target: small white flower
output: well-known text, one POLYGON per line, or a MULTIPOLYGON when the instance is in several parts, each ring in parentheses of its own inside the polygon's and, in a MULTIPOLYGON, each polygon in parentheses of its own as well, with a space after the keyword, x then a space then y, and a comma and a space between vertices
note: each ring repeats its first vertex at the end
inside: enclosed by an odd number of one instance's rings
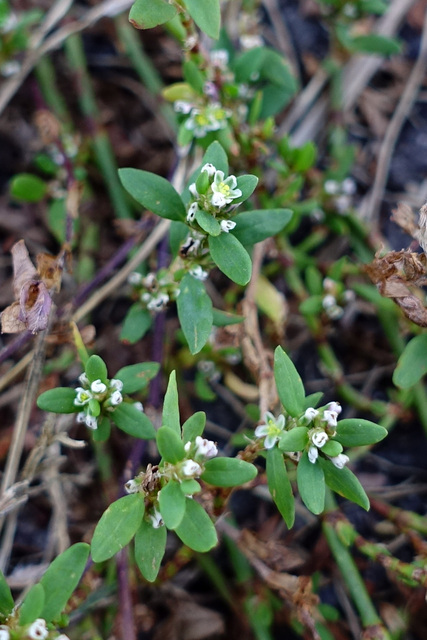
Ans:
POLYGON ((184 476, 190 477, 191 476, 198 476, 202 473, 202 469, 198 463, 191 459, 185 461, 184 462, 181 467, 181 470, 184 476))
POLYGON ((86 413, 84 412, 79 412, 76 417, 77 422, 80 423, 85 423, 86 421, 86 413))
POLYGON ((210 163, 207 163, 202 167, 201 172, 207 172, 207 173, 209 177, 213 177, 215 174, 217 170, 215 166, 214 165, 210 163))
POLYGON ((194 183, 190 184, 189 189, 190 194, 195 198, 198 198, 199 194, 197 190, 196 185, 197 184, 194 183))
POLYGON ((70 640, 68 636, 64 634, 60 634, 55 640, 70 640))
POLYGON ((91 392, 80 387, 79 387, 75 389, 76 393, 76 396, 74 400, 74 405, 77 406, 83 406, 87 404, 92 398, 93 397, 91 392))
POLYGON ((86 374, 87 373, 82 373, 78 378, 79 382, 83 385, 89 385, 89 380, 86 374))
POLYGON ((19 62, 15 60, 11 60, 3 63, 0 68, 0 72, 3 77, 9 77, 14 75, 20 71, 21 67, 20 63, 19 62))
POLYGON ((319 411, 314 408, 310 407, 305 411, 304 418, 308 420, 308 421, 312 421, 319 413, 319 411))
POLYGON ((119 390, 116 390, 111 394, 110 398, 110 402, 112 406, 116 406, 120 404, 123 400, 123 397, 120 391, 119 390))
POLYGON ((201 265, 197 265, 190 269, 190 274, 195 278, 201 281, 202 281, 206 280, 208 276, 208 272, 202 269, 201 265))
POLYGON ((142 412, 144 411, 143 406, 143 404, 141 402, 137 401, 138 402, 134 402, 133 405, 138 411, 142 412))
POLYGON ((264 43, 263 39, 260 35, 252 34, 245 34, 240 36, 239 40, 241 45, 243 49, 248 50, 258 47, 262 47, 264 43))
POLYGON ((242 196, 242 191, 237 188, 237 180, 235 176, 231 175, 224 179, 224 172, 217 170, 215 173, 214 179, 211 186, 213 192, 212 203, 215 206, 224 206, 224 204, 230 204, 233 200, 242 196), (217 194, 221 194, 225 202, 221 205, 215 204, 214 197, 217 194))
POLYGON ((332 428, 336 428, 337 426, 337 420, 338 414, 336 411, 326 410, 323 413, 323 420, 327 421, 328 426, 332 428))
POLYGON ((214 82, 208 81, 204 83, 203 91, 204 95, 205 95, 210 98, 216 100, 218 100, 219 95, 218 90, 214 82))
POLYGON ((326 309, 326 313, 328 317, 332 320, 337 320, 341 318, 342 317, 344 313, 344 309, 338 305, 336 305, 330 307, 326 309))
POLYGON ((126 492, 129 494, 137 493, 139 491, 140 487, 140 483, 136 482, 135 479, 132 479, 125 483, 124 487, 126 492))
POLYGON ((341 192, 347 195, 354 195, 356 191, 356 185, 355 181, 351 178, 347 178, 342 182, 341 187, 341 192))
POLYGON ((156 276, 154 273, 150 272, 142 279, 142 283, 147 289, 152 290, 156 289, 158 285, 156 276))
POLYGON ((196 214, 196 213, 198 210, 198 204, 196 203, 192 203, 188 209, 187 212, 187 218, 186 216, 187 222, 193 222, 195 218, 196 214))
POLYGON ((190 103, 186 101, 181 100, 177 100, 174 104, 174 109, 177 113, 188 114, 190 113, 193 107, 194 106, 190 103))
POLYGON ((349 457, 346 455, 341 453, 337 456, 334 457, 330 457, 331 462, 339 469, 343 469, 345 465, 349 462, 349 457))
POLYGON ((351 200, 350 196, 346 195, 339 195, 334 201, 334 203, 338 213, 343 214, 347 213, 349 209, 351 206, 351 200))
POLYGON ((46 623, 44 619, 38 618, 33 622, 29 628, 27 633, 29 638, 33 640, 44 640, 48 637, 49 633, 46 627, 46 623))
POLYGON ((313 464, 315 463, 317 459, 319 454, 318 452, 318 448, 315 446, 310 446, 310 447, 308 450, 308 455, 309 461, 313 464))
POLYGON ((221 193, 213 193, 211 200, 212 205, 218 208, 222 208, 226 206, 227 202, 227 200, 225 196, 221 193))
POLYGON ((335 195, 339 193, 340 189, 340 187, 339 183, 335 180, 330 179, 325 181, 324 186, 324 190, 327 194, 331 195, 335 195))
POLYGON ((0 640, 9 640, 10 638, 10 634, 8 629, 6 628, 1 628, 0 631, 0 640))
POLYGON ((254 433, 256 437, 265 437, 264 446, 267 450, 273 448, 280 437, 285 425, 285 418, 283 414, 279 415, 277 420, 271 412, 266 412, 265 417, 264 415, 265 424, 257 426, 254 433))
POLYGON ((109 383, 109 387, 116 390, 121 391, 123 388, 123 383, 121 380, 117 379, 111 379, 109 383))
POLYGON ((141 294, 140 299, 142 302, 147 303, 151 300, 151 295, 147 292, 145 292, 141 294))
POLYGON ((159 311, 163 309, 167 304, 169 300, 169 296, 167 294, 161 293, 159 295, 151 299, 147 306, 148 309, 154 311, 159 311))
POLYGON ((327 410, 335 413, 338 415, 342 412, 342 408, 340 404, 340 403, 333 401, 326 405, 327 410))
POLYGON ((187 454, 190 450, 192 446, 192 443, 193 442, 189 441, 184 445, 184 449, 187 454))
POLYGON ((325 431, 319 431, 317 432, 316 432, 312 435, 311 440, 314 445, 319 448, 323 447, 325 445, 329 438, 325 431))
POLYGON ((224 49, 211 50, 210 56, 211 64, 215 67, 222 69, 226 67, 228 63, 229 57, 228 51, 224 49))
POLYGON ((231 220, 222 220, 220 223, 221 230, 226 233, 235 228, 236 224, 237 223, 231 220))
POLYGON ((87 427, 93 430, 96 430, 98 426, 97 422, 97 418, 88 414, 85 418, 85 422, 87 427))
POLYGON ((103 393, 107 390, 107 386, 103 383, 102 383, 100 379, 98 379, 91 383, 91 389, 92 393, 103 393))
POLYGON ((336 305, 336 300, 334 296, 330 294, 329 294, 325 296, 324 297, 322 301, 322 305, 325 310, 331 307, 337 306, 336 305))
POLYGON ((132 272, 128 277, 128 283, 135 286, 141 284, 142 279, 142 275, 140 273, 136 272, 132 272))
POLYGON ((218 450, 214 442, 203 438, 201 436, 197 436, 195 440, 196 448, 195 456, 202 456, 206 458, 213 458, 218 454, 218 450))
POLYGON ((149 515, 151 523, 153 527, 153 528, 157 529, 164 525, 164 523, 162 517, 160 513, 157 509, 154 508, 153 512, 149 515))

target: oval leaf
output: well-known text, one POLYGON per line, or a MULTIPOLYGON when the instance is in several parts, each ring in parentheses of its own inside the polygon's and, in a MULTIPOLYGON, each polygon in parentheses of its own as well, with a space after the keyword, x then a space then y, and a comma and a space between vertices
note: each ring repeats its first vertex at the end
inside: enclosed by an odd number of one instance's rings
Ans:
POLYGON ((393 375, 393 383, 400 388, 407 389, 416 384, 427 372, 427 334, 422 334, 412 339, 406 346, 399 359, 393 375))
POLYGON ((45 603, 45 595, 43 586, 39 583, 34 585, 28 592, 19 610, 19 622, 20 626, 25 626, 30 624, 40 617, 45 603))
POLYGON ((297 480, 298 488, 301 498, 308 509, 315 514, 319 514, 324 510, 325 496, 325 479, 323 470, 317 460, 314 464, 310 462, 306 450, 302 455, 297 467, 297 480))
POLYGON ((152 321, 151 314, 145 309, 143 309, 139 303, 136 303, 131 306, 125 318, 120 334, 120 340, 126 343, 133 344, 141 339, 151 327, 152 321))
POLYGON ((222 233, 218 236, 209 236, 209 247, 212 258, 220 270, 232 280, 238 284, 243 286, 247 284, 251 278, 252 268, 251 258, 244 247, 235 236, 229 233, 222 233))
POLYGON ((58 619, 78 584, 88 561, 90 546, 85 543, 77 543, 70 547, 56 558, 50 565, 42 577, 40 583, 43 587, 45 596, 44 605, 40 616, 48 622, 58 619))
POLYGON ((206 423, 206 415, 203 411, 199 411, 194 414, 188 418, 182 427, 182 439, 185 444, 189 441, 194 441, 197 436, 201 436, 204 430, 206 423))
POLYGON ((157 431, 156 438, 157 446, 160 454, 165 461, 175 464, 180 461, 185 457, 185 449, 180 437, 175 431, 167 426, 163 426, 157 431))
POLYGON ((283 456, 283 454, 275 447, 267 451, 267 456, 266 469, 268 485, 270 493, 278 509, 286 523, 289 529, 293 526, 295 518, 295 503, 291 485, 287 472, 283 456))
POLYGON ((308 437, 307 428, 303 427, 296 427, 288 431, 283 432, 280 438, 278 447, 283 451, 290 452, 302 451, 306 446, 308 442, 308 437))
POLYGON ((124 187, 137 202, 160 217, 178 221, 184 221, 186 217, 186 212, 185 207, 180 197, 172 185, 164 178, 145 171, 129 168, 119 169, 119 177, 124 187))
POLYGON ((142 439, 151 439, 155 438, 156 432, 151 422, 147 416, 132 404, 123 402, 117 406, 111 414, 111 418, 118 428, 131 436, 142 439))
POLYGON ((63 387, 60 387, 46 391, 37 398, 37 406, 44 411, 49 411, 55 413, 62 413, 66 414, 71 413, 78 412, 79 408, 74 404, 74 400, 76 397, 76 392, 74 389, 63 387))
POLYGON ((96 355, 92 355, 88 360, 85 367, 85 371, 88 378, 90 382, 100 379, 105 385, 108 380, 108 373, 106 365, 104 361, 100 357, 96 355))
POLYGON ((167 536, 167 530, 165 526, 154 528, 150 522, 144 519, 141 524, 135 535, 135 559, 139 569, 146 580, 153 582, 157 577, 165 551, 167 536))
POLYGON ((166 486, 162 488, 158 495, 160 512, 167 529, 175 529, 181 522, 184 516, 186 507, 185 502, 185 497, 178 482, 170 481, 166 486))
POLYGON ((168 3, 164 0, 135 0, 135 1, 131 8, 129 15, 129 20, 134 27, 138 29, 148 29, 153 28, 170 20, 176 15, 177 11, 176 7, 168 3))
POLYGON ((195 218, 198 223, 203 230, 210 235, 217 236, 221 233, 221 228, 217 220, 210 214, 204 211, 199 209, 195 214, 195 218))
POLYGON ((100 519, 95 529, 91 544, 91 554, 94 562, 101 562, 110 558, 127 545, 133 537, 140 526, 144 513, 144 500, 142 494, 136 493, 120 498, 109 506, 100 519))
POLYGON ((301 378, 298 372, 290 359, 280 346, 276 348, 274 358, 274 375, 279 396, 283 406, 290 415, 295 417, 303 412, 305 395, 304 388, 301 378))
POLYGON ((275 235, 281 231, 288 223, 292 216, 292 211, 288 209, 273 209, 269 210, 254 210, 237 214, 233 219, 236 225, 232 232, 244 246, 250 246, 275 235))
POLYGON ((47 184, 40 178, 34 175, 26 173, 15 175, 11 183, 10 190, 12 196, 18 200, 21 200, 27 202, 39 202, 43 199, 47 192, 47 184))
POLYGON ((376 443, 385 438, 387 434, 387 430, 383 427, 367 420, 361 419, 344 419, 338 422, 336 435, 333 438, 345 447, 351 447, 367 445, 376 443))
POLYGON ((14 601, 10 589, 6 580, 2 572, 0 570, 0 613, 6 617, 12 610, 14 606, 14 601))
POLYGON ((362 486, 356 476, 346 467, 339 469, 334 466, 332 462, 319 457, 318 461, 323 469, 326 484, 335 492, 360 506, 367 511, 370 507, 369 500, 362 486))
POLYGON ((177 301, 178 316, 185 336, 187 340, 190 350, 193 355, 199 352, 206 343, 210 335, 213 321, 212 306, 212 302, 206 291, 204 283, 187 273, 182 280, 180 286, 180 291, 177 301))
POLYGON ((231 487, 241 485, 252 480, 257 476, 257 468, 252 464, 237 458, 217 457, 219 458, 213 458, 205 463, 205 470, 201 476, 203 481, 214 486, 221 487, 231 487))
POLYGON ((167 390, 164 399, 162 418, 162 424, 167 426, 176 432, 181 437, 180 417, 179 413, 178 394, 176 379, 176 372, 172 371, 170 375, 167 390))
POLYGON ((142 389, 146 388, 150 380, 156 376, 160 368, 159 363, 153 362, 145 362, 124 367, 115 374, 114 378, 123 381, 123 386, 122 393, 131 394, 142 389))
POLYGON ((190 498, 186 498, 186 508, 182 523, 174 530, 183 543, 195 551, 203 553, 208 551, 216 545, 218 540, 215 528, 209 516, 199 503, 190 498))
POLYGON ((214 39, 219 39, 220 23, 220 4, 219 0, 185 0, 185 5, 190 15, 199 28, 210 37, 214 39))

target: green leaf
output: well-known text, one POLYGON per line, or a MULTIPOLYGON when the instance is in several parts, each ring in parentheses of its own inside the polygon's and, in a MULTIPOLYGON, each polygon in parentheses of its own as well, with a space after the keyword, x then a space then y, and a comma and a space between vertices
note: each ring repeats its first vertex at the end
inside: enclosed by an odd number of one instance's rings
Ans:
POLYGON ((192 495, 201 491, 201 487, 198 481, 190 477, 189 479, 181 481, 179 485, 181 491, 184 496, 188 496, 192 495))
POLYGON ((284 431, 281 436, 279 442, 279 447, 281 451, 291 452, 302 451, 306 446, 308 442, 308 433, 307 428, 303 427, 295 427, 288 431, 284 431))
POLYGON ((190 498, 186 498, 186 510, 182 521, 175 531, 183 543, 192 549, 197 552, 206 552, 213 548, 218 542, 216 531, 211 519, 201 505, 195 500, 190 498))
POLYGON ((384 36, 377 34, 369 34, 367 35, 363 35, 351 38, 348 44, 350 50, 359 53, 378 54, 386 56, 393 55, 400 53, 402 48, 402 44, 398 39, 384 36))
POLYGON ((158 495, 160 513, 167 528, 172 530, 179 526, 184 516, 186 507, 185 502, 185 496, 181 490, 180 483, 172 480, 171 479, 166 486, 162 488, 158 495))
POLYGON ((197 94, 203 95, 204 87, 206 80, 206 76, 200 70, 198 65, 192 60, 188 58, 183 64, 183 75, 185 80, 197 94))
POLYGON ((89 410, 90 415, 97 417, 100 415, 101 409, 100 403, 95 399, 91 398, 88 404, 89 410))
POLYGON ((338 441, 334 440, 328 440, 322 448, 322 453, 326 454, 327 456, 334 457, 338 456, 343 451, 343 447, 342 446, 338 441))
POLYGON ((144 578, 152 583, 157 577, 163 557, 165 552, 167 536, 167 530, 165 525, 155 529, 149 521, 143 519, 141 524, 135 535, 135 560, 144 578))
POLYGON ((111 430, 111 423, 110 419, 105 416, 102 416, 101 420, 98 421, 98 427, 92 433, 92 437, 94 441, 99 442, 104 442, 108 440, 110 436, 111 430))
POLYGON ((88 544, 84 543, 76 543, 70 547, 57 557, 50 565, 42 577, 40 583, 44 589, 45 599, 43 608, 40 616, 48 623, 59 618, 69 599, 78 585, 88 560, 90 548, 88 544))
POLYGON ((170 375, 167 390, 164 399, 162 418, 162 424, 167 426, 176 432, 181 437, 181 431, 179 409, 177 384, 176 383, 176 374, 173 370, 170 375))
POLYGON ((289 529, 293 526, 295 518, 295 503, 283 456, 283 455, 275 446, 267 451, 266 469, 269 491, 279 511, 286 523, 289 529))
POLYGON ((100 357, 96 355, 92 355, 88 360, 85 367, 85 372, 88 378, 90 383, 95 382, 93 381, 100 379, 105 385, 108 380, 108 373, 106 365, 104 361, 100 357))
POLYGON ((10 187, 10 193, 15 199, 33 203, 41 201, 45 196, 47 192, 47 184, 40 178, 34 175, 26 173, 22 173, 15 176, 12 180, 10 187))
POLYGON ((395 370, 393 374, 393 383, 400 388, 407 389, 415 385, 427 372, 427 332, 415 337, 408 343, 400 356, 395 370))
POLYGON ((124 432, 134 437, 142 439, 153 439, 156 434, 154 427, 148 417, 136 407, 133 404, 122 402, 111 412, 110 416, 113 422, 124 432))
POLYGON ((233 281, 243 286, 247 284, 251 278, 252 268, 251 258, 244 247, 235 236, 229 233, 221 233, 218 237, 209 236, 209 247, 212 258, 220 270, 233 281))
POLYGON ((236 222, 236 226, 231 233, 245 246, 250 246, 262 241, 279 233, 288 223, 293 215, 291 210, 287 209, 271 209, 269 210, 254 210, 240 213, 233 217, 233 221, 236 222))
POLYGON ((220 225, 213 215, 205 211, 198 209, 195 215, 195 219, 203 230, 210 235, 217 236, 221 233, 221 229, 220 225))
POLYGON ((59 387, 47 391, 41 394, 37 399, 37 406, 44 411, 49 411, 55 413, 71 413, 78 412, 79 408, 74 404, 74 400, 76 397, 76 393, 75 389, 64 387, 59 387))
POLYGON ((242 195, 239 197, 233 200, 233 204, 242 203, 250 197, 254 191, 259 181, 257 177, 251 174, 248 174, 237 177, 237 188, 242 191, 242 195))
POLYGON ((137 302, 131 306, 125 318, 120 334, 120 340, 126 343, 133 344, 139 341, 146 333, 150 329, 152 322, 151 314, 137 302))
POLYGON ((156 438, 157 446, 160 454, 165 461, 175 464, 183 459, 185 455, 184 445, 180 437, 176 432, 176 431, 167 426, 163 426, 157 431, 156 438))
POLYGON ((210 37, 218 40, 220 31, 220 21, 221 17, 220 12, 220 4, 219 0, 185 0, 185 5, 190 15, 199 28, 210 37))
POLYGON ((130 168, 119 169, 119 177, 124 187, 137 202, 160 217, 178 221, 184 221, 186 217, 186 212, 185 207, 180 197, 172 185, 164 178, 149 172, 130 168))
POLYGON ((129 543, 140 526, 144 513, 144 501, 143 496, 139 493, 135 493, 121 498, 111 504, 103 514, 95 529, 91 544, 91 554, 94 562, 102 562, 112 557, 129 543))
POLYGON ((177 14, 177 8, 164 0, 136 0, 130 9, 129 20, 136 29, 148 29, 153 28, 170 20, 177 14))
POLYGON ((309 408, 313 408, 317 407, 321 400, 323 396, 323 392, 316 392, 312 394, 311 394, 304 399, 304 403, 303 410, 304 411, 309 408))
POLYGON ((122 392, 126 394, 131 394, 143 389, 146 388, 150 380, 156 376, 160 368, 159 363, 153 362, 146 362, 127 366, 122 368, 115 374, 114 378, 123 381, 123 387, 122 392))
POLYGON ((190 274, 186 274, 183 278, 180 285, 180 291, 177 301, 177 310, 181 326, 189 346, 190 351, 193 355, 199 352, 207 342, 211 333, 213 320, 212 313, 212 302, 207 293, 203 282, 195 278, 190 274))
POLYGON ((0 570, 0 614, 7 616, 11 612, 14 607, 14 601, 10 589, 6 580, 2 572, 0 570))
POLYGON ((206 423, 206 415, 204 411, 199 411, 189 417, 185 422, 182 427, 182 440, 185 444, 189 441, 194 441, 197 436, 201 436, 204 430, 206 423))
POLYGON ((203 481, 214 486, 221 487, 232 487, 242 485, 254 479, 258 473, 256 467, 252 464, 237 458, 217 457, 209 460, 205 463, 205 469, 201 477, 203 481))
POLYGON ((43 586, 39 583, 38 584, 34 584, 28 592, 22 604, 19 609, 19 626, 25 626, 30 624, 40 617, 45 603, 45 595, 43 586))
POLYGON ((343 419, 338 422, 336 435, 333 438, 345 447, 351 447, 367 445, 376 443, 385 438, 387 434, 387 430, 383 427, 367 420, 361 419, 343 419))
POLYGON ((357 504, 367 511, 370 507, 369 500, 362 486, 356 476, 346 467, 339 469, 333 465, 333 463, 319 456, 318 460, 323 470, 326 483, 333 491, 353 502, 357 504))
POLYGON ((298 463, 297 470, 297 480, 298 488, 301 498, 308 509, 315 514, 319 514, 324 510, 325 496, 325 479, 323 469, 318 463, 319 458, 314 464, 310 462, 306 450, 302 455, 298 463))
POLYGON ((274 361, 274 375, 279 396, 283 406, 290 415, 295 417, 303 412, 305 396, 304 387, 298 372, 290 359, 279 345, 275 350, 274 361))
POLYGON ((220 327, 227 326, 240 323, 244 321, 244 317, 240 316, 214 308, 212 309, 213 317, 213 326, 220 327))
POLYGON ((227 176, 229 170, 227 154, 222 146, 219 142, 215 141, 210 144, 205 153, 202 160, 200 169, 206 164, 211 164, 217 169, 215 170, 223 171, 225 176, 227 176))

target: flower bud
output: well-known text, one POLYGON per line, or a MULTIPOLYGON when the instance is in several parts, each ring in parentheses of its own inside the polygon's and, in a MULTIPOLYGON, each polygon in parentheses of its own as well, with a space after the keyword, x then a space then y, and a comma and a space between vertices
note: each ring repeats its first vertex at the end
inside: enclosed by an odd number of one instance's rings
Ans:
POLYGON ((49 633, 46 627, 46 623, 44 619, 38 618, 31 624, 27 632, 28 636, 32 640, 44 640, 48 637, 49 633))
POLYGON ((98 379, 91 383, 91 391, 94 393, 104 393, 107 389, 106 384, 102 383, 100 379, 98 379))

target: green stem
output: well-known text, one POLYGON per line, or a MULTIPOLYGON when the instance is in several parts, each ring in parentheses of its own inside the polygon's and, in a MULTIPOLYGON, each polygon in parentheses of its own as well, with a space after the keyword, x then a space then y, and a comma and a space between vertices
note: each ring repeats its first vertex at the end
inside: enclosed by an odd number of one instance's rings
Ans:
POLYGON ((69 37, 64 44, 69 64, 76 75, 78 91, 78 97, 81 110, 91 124, 93 131, 93 146, 97 162, 101 171, 117 217, 122 218, 131 218, 132 214, 118 176, 117 167, 111 143, 106 132, 98 127, 98 111, 95 96, 87 68, 81 36, 76 34, 69 37))
POLYGON ((51 60, 48 56, 43 56, 39 61, 35 69, 36 77, 46 103, 56 116, 60 120, 62 124, 71 122, 66 102, 63 96, 58 89, 57 85, 55 68, 51 60))

